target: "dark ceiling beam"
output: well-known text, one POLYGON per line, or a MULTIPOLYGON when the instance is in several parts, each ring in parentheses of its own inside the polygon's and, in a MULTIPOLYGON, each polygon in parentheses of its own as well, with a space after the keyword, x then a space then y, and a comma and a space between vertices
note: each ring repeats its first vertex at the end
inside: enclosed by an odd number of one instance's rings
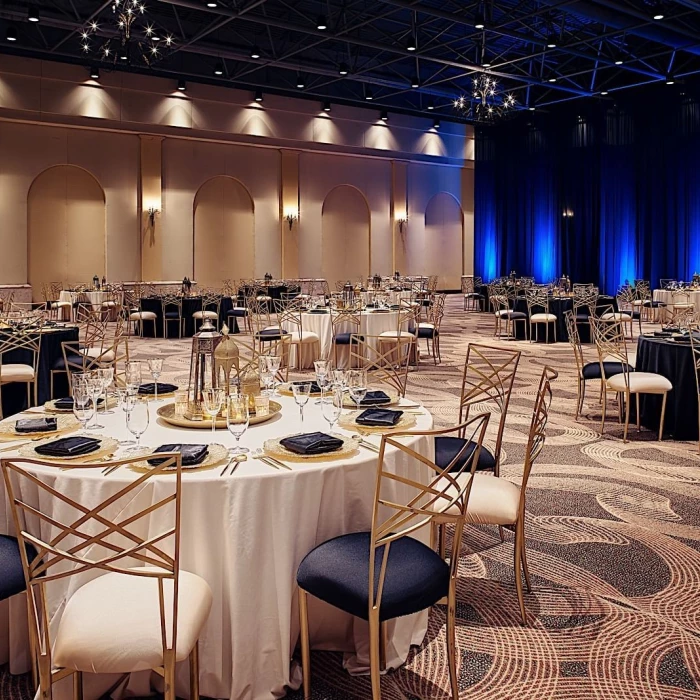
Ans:
MULTIPOLYGON (((479 72, 484 71, 480 66, 463 62, 454 61, 419 52, 410 52, 405 49, 375 41, 344 36, 337 39, 351 45, 402 55, 413 60, 416 56, 422 60, 456 68, 462 71, 479 72)), ((318 37, 329 37, 329 32, 297 25, 285 21, 250 15, 239 18, 243 21, 275 27, 287 31, 292 31, 318 37)), ((544 87, 553 87, 557 89, 581 95, 590 95, 587 91, 566 86, 553 86, 528 76, 517 75, 492 70, 488 71, 497 77, 544 87)), ((161 2, 219 15, 226 16, 232 11, 222 8, 208 8, 191 0, 158 0, 161 2)), ((336 38, 330 34, 331 39, 336 38)))
POLYGON ((79 26, 79 28, 71 32, 60 40, 51 50, 55 51, 58 49, 77 32, 81 28, 96 17, 105 9, 111 4, 112 0, 106 0, 85 20, 79 26))

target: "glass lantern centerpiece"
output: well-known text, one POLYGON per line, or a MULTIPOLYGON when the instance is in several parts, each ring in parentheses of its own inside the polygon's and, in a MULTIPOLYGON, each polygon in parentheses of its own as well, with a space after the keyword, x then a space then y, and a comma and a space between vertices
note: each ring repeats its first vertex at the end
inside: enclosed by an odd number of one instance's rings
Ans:
POLYGON ((343 287, 342 294, 342 298, 345 308, 350 308, 353 306, 355 298, 355 291, 354 287, 352 283, 348 281, 343 287))
POLYGON ((188 389, 188 407, 184 416, 191 420, 204 420, 203 401, 203 392, 206 387, 217 388, 217 375, 215 369, 215 352, 222 339, 222 335, 213 325, 210 319, 204 319, 200 331, 193 336, 188 389))
POLYGON ((235 368, 236 377, 240 377, 240 351, 237 344, 230 335, 229 327, 224 323, 221 331, 222 337, 214 351, 214 374, 219 379, 221 384, 225 391, 227 396, 230 394, 231 380, 231 372, 235 368))

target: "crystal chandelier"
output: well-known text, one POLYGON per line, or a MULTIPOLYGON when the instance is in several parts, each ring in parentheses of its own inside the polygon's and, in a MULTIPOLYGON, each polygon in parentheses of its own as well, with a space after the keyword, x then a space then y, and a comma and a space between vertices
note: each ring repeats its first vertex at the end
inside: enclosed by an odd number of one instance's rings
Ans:
POLYGON ((82 49, 86 53, 92 52, 94 48, 101 60, 125 65, 134 62, 141 62, 147 66, 162 57, 165 50, 173 45, 173 38, 170 34, 162 38, 152 23, 143 21, 147 5, 141 0, 113 0, 109 6, 111 10, 111 18, 114 26, 102 28, 97 20, 92 20, 81 32, 82 49), (103 39, 100 43, 96 41, 97 37, 103 39), (95 44, 91 43, 91 39, 95 39, 95 44))
POLYGON ((511 93, 504 95, 498 91, 497 81, 485 73, 480 73, 473 81, 471 96, 461 96, 455 100, 454 107, 462 111, 467 118, 477 121, 493 121, 503 116, 516 105, 516 100, 511 93))

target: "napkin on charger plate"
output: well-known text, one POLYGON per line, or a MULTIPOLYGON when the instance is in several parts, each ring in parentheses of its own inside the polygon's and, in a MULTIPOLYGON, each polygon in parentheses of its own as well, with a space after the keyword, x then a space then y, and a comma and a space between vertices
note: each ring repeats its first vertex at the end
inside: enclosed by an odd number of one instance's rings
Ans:
MULTIPOLYGON (((65 398, 58 399, 54 401, 54 408, 58 410, 65 410, 69 411, 73 409, 74 402, 73 397, 63 397, 65 398)), ((104 402, 104 398, 99 398, 97 402, 98 406, 101 406, 104 402)))
POLYGON ((31 418, 23 419, 18 419, 15 424, 15 432, 20 433, 48 432, 57 431, 57 417, 52 417, 31 418))
POLYGON ((101 443, 99 439, 83 436, 69 436, 35 447, 35 452, 41 455, 55 457, 70 457, 84 455, 98 450, 101 443))
MULTIPOLYGON (((152 453, 162 453, 179 452, 181 455, 181 462, 183 466, 193 466, 199 464, 204 461, 208 453, 208 446, 203 444, 165 444, 156 448, 152 453)), ((167 460, 164 458, 155 458, 147 460, 150 465, 154 466, 158 466, 167 460)))
POLYGON ((317 455, 335 451, 339 449, 343 446, 343 440, 321 432, 314 432, 287 437, 280 440, 280 444, 288 450, 297 454, 304 455, 317 455))
POLYGON ((403 411, 384 409, 371 408, 363 411, 355 420, 358 425, 382 427, 392 427, 396 425, 403 415, 403 411))
POLYGON ((391 399, 384 391, 380 390, 368 391, 360 403, 363 406, 376 406, 390 403, 391 399))
MULTIPOLYGON (((178 390, 178 386, 171 384, 158 382, 157 384, 158 394, 165 394, 172 393, 178 390)), ((155 395, 155 383, 151 382, 151 383, 142 384, 139 388, 138 393, 141 395, 155 395)))
POLYGON ((290 384, 295 385, 311 384, 310 394, 321 394, 321 388, 316 381, 294 381, 290 384))

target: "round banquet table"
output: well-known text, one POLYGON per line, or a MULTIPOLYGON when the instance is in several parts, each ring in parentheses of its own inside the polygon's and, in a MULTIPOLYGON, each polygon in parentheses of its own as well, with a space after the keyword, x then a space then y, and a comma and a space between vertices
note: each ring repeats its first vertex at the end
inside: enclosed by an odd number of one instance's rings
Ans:
MULTIPOLYGON (((663 375, 672 383, 673 389, 668 393, 664 425, 664 435, 670 435, 676 440, 698 440, 698 404, 695 373, 692 349, 690 343, 678 343, 671 339, 649 336, 639 336, 635 366, 637 371, 651 372, 663 375)), ((658 432, 661 411, 662 397, 643 393, 640 397, 640 416, 642 425, 653 431, 658 432)))
MULTIPOLYGON (((241 463, 234 474, 220 477, 221 468, 183 472, 181 543, 181 568, 205 578, 213 592, 213 607, 200 640, 200 679, 202 696, 235 700, 268 700, 285 695, 285 686, 298 687, 302 678, 299 667, 290 662, 299 635, 296 572, 303 557, 317 545, 338 535, 371 529, 377 454, 363 447, 347 459, 289 463, 292 471, 276 470, 253 458, 241 463)), ((310 619, 313 648, 346 652, 345 665, 351 673, 368 671, 367 623, 310 598, 310 619)), ((92 508, 138 475, 124 467, 105 477, 100 470, 63 470, 53 467, 35 467, 58 491, 92 508)), ((17 596, 0 604, 0 664, 9 661, 12 673, 28 671, 25 598, 17 596)), ((222 443, 232 447, 234 440, 226 431, 192 430, 170 427, 155 417, 155 408, 167 402, 152 403, 151 422, 141 441, 150 448, 166 443, 222 443)), ((411 645, 421 643, 428 628, 426 611, 388 623, 387 665, 393 669, 404 663, 411 645)), ((275 397, 284 410, 269 422, 249 427, 241 443, 251 449, 261 447, 264 440, 300 431, 299 411, 292 398, 275 397)), ((384 460, 387 468, 427 483, 430 476, 425 465, 390 447, 384 460)), ((86 581, 75 576, 49 586, 52 624, 57 622, 63 600, 86 581)), ((118 676, 85 676, 86 700, 96 699, 118 680, 118 676)), ((104 434, 127 440, 123 411, 100 416, 104 434)), ((121 691, 139 696, 148 694, 153 673, 133 673, 121 691)), ((306 406, 304 432, 329 428, 314 401, 306 406)), ((421 436, 405 440, 414 450, 433 458, 433 441, 421 436)), ((178 697, 188 696, 188 665, 186 661, 177 668, 178 697)), ((4 496, 0 495, 0 529, 10 535, 14 530, 4 496)), ((422 408, 414 428, 424 431, 432 427, 432 416, 422 408)), ((70 698, 70 678, 58 684, 54 699, 70 698)), ((156 501, 163 496, 154 485, 144 498, 156 501)), ((425 527, 414 535, 428 544, 430 535, 425 527)), ((408 501, 416 492, 388 494, 408 501)), ((22 494, 33 503, 36 493, 22 494)), ((15 452, 5 452, 2 457, 16 456, 15 452)), ((378 444, 377 435, 368 439, 378 444)))
MULTIPOLYGON (((202 296, 183 297, 182 314, 184 321, 183 337, 192 337, 202 324, 199 320, 195 325, 194 313, 202 309, 202 296)), ((155 313, 157 317, 155 324, 155 337, 163 337, 163 311, 161 297, 145 297, 141 299, 142 311, 149 311, 155 313)), ((238 334, 239 330, 236 318, 229 315, 234 307, 234 302, 230 296, 222 297, 219 312, 219 329, 225 322, 229 325, 231 334, 238 334)), ((154 324, 147 320, 143 325, 143 337, 154 337, 154 324)), ((170 338, 178 337, 177 323, 169 320, 168 333, 170 338)))

